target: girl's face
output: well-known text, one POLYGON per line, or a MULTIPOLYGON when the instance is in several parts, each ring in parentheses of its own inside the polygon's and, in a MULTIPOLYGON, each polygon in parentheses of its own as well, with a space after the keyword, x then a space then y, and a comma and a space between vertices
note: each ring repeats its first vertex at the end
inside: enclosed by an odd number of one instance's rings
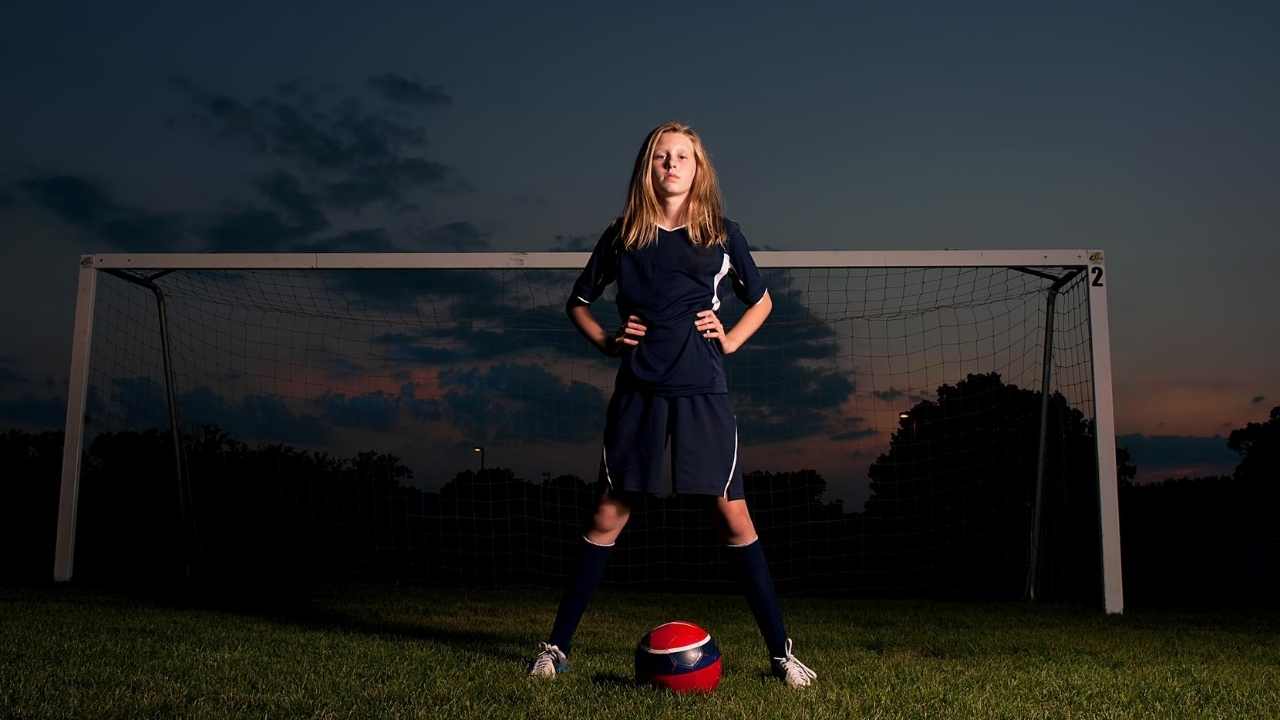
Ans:
POLYGON ((650 160, 653 186, 656 194, 661 199, 686 195, 690 189, 697 170, 697 165, 691 140, 684 134, 677 132, 664 132, 658 139, 650 160))

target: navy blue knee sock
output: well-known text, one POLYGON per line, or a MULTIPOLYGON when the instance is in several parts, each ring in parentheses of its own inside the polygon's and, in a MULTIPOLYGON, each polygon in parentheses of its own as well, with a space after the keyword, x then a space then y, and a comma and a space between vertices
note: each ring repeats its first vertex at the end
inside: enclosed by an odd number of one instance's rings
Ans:
POLYGON ((560 602, 549 641, 568 656, 574 633, 593 593, 601 581, 612 546, 597 545, 589 541, 584 537, 582 541, 582 552, 579 564, 560 602))
POLYGON ((760 542, 758 538, 745 546, 728 546, 728 551, 743 591, 772 657, 785 657, 786 632, 771 577, 760 542))

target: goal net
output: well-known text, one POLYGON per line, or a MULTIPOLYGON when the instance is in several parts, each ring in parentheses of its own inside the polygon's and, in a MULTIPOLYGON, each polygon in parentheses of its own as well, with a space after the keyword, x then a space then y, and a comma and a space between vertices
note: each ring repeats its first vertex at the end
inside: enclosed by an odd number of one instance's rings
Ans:
MULTIPOLYGON (((559 585, 597 496, 603 420, 618 362, 595 351, 565 318, 564 303, 586 256, 581 253, 445 254, 101 255, 82 259, 55 577, 98 577, 161 578, 182 572, 249 581, 359 578, 438 583, 559 585)), ((725 359, 749 506, 780 589, 971 597, 1052 597, 1121 608, 1104 279, 1101 254, 1082 251, 754 253, 775 304, 772 315, 741 351, 725 359)), ((727 588, 725 564, 707 498, 673 495, 640 501, 611 559, 607 582, 658 587, 727 588)), ((605 327, 618 326, 612 288, 590 310, 605 327)), ((732 298, 719 311, 728 328, 744 309, 732 298)))

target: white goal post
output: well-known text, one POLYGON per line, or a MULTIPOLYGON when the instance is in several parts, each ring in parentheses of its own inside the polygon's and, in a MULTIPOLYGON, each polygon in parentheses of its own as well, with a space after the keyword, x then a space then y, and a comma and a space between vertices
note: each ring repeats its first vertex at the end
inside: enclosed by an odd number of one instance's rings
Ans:
MULTIPOLYGON (((64 449, 59 500, 54 578, 61 583, 72 578, 76 533, 76 521, 90 369, 90 352, 99 273, 153 271, 156 277, 178 270, 234 270, 481 269, 581 269, 589 256, 583 252, 481 252, 471 253, 177 253, 105 254, 81 256, 72 342, 64 449)), ((1103 252, 1095 250, 950 250, 942 251, 755 251, 752 255, 760 268, 1006 268, 1037 274, 1037 267, 1086 273, 1089 340, 1098 477, 1098 495, 1103 601, 1107 613, 1121 613, 1123 606, 1114 419, 1107 300, 1107 277, 1103 252)))

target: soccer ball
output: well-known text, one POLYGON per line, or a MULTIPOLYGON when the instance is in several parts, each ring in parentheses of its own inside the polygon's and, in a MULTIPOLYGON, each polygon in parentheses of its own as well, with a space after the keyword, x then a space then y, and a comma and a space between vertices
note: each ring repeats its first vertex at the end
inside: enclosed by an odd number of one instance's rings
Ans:
POLYGON ((722 675, 721 655, 715 642, 707 631, 693 623, 677 621, 656 626, 644 635, 637 646, 635 658, 635 673, 637 683, 668 689, 678 693, 711 692, 717 687, 722 675))

